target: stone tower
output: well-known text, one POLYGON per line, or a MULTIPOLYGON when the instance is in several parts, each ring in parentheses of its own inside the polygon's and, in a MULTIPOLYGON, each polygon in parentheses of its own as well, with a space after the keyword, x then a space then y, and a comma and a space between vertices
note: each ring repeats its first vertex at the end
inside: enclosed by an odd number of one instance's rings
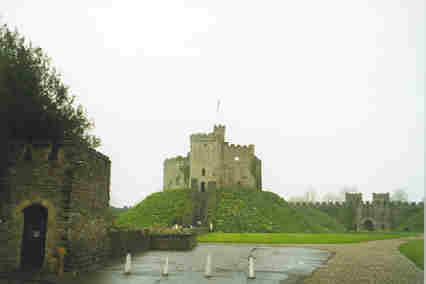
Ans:
POLYGON ((203 192, 210 188, 239 186, 261 190, 261 161, 254 155, 254 145, 245 146, 229 144, 225 139, 225 126, 221 125, 215 125, 213 131, 207 134, 203 133, 192 134, 190 137, 191 150, 187 157, 178 157, 170 159, 166 159, 164 163, 164 190, 183 188, 193 188, 203 192))

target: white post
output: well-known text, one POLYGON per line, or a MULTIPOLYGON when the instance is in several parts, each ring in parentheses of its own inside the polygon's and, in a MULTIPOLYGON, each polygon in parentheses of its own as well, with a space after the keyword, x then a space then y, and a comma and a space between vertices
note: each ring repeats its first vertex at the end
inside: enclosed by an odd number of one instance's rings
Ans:
POLYGON ((213 225, 210 221, 210 232, 213 232, 213 225))
POLYGON ((131 254, 129 253, 127 253, 126 258, 126 260, 124 272, 126 274, 130 274, 131 268, 131 254))
POLYGON ((255 279, 254 264, 254 260, 253 256, 250 255, 249 258, 249 274, 248 278, 251 279, 255 279))
POLYGON ((164 276, 168 276, 168 257, 166 257, 165 264, 162 274, 164 276))
POLYGON ((211 261, 211 255, 212 254, 208 253, 206 263, 205 272, 205 276, 206 278, 210 278, 212 276, 211 261))

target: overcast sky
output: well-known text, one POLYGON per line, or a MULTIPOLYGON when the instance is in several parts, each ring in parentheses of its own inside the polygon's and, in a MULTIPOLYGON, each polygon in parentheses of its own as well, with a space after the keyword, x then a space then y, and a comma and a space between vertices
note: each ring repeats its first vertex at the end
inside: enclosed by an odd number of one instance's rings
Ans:
POLYGON ((255 153, 263 162, 263 188, 285 197, 301 195, 306 188, 313 186, 319 193, 336 192, 344 185, 357 186, 365 200, 371 199, 371 192, 391 192, 397 188, 407 188, 410 200, 420 200, 424 195, 424 149, 425 45, 424 0, 379 0, 219 1, 154 0, 150 1, 44 1, 2 0, 0 6, 2 19, 44 50, 63 75, 63 79, 96 123, 94 133, 102 139, 103 145, 98 149, 112 159, 111 204, 115 206, 132 205, 162 188, 162 166, 165 158, 189 152, 189 135, 195 132, 210 132, 218 118, 216 112, 217 99, 221 100, 220 121, 226 125, 226 139, 235 144, 255 144, 255 153))

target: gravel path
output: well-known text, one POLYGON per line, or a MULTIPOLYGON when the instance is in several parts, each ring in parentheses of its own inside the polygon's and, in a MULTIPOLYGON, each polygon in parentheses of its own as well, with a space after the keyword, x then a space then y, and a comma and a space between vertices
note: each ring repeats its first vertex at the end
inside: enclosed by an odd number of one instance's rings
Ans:
POLYGON ((420 269, 411 261, 399 252, 398 247, 403 243, 409 240, 418 239, 423 239, 424 236, 399 239, 375 241, 353 244, 335 244, 313 245, 281 245, 279 246, 304 247, 315 248, 327 250, 333 255, 328 262, 326 267, 320 268, 314 271, 313 275, 303 280, 303 284, 344 284, 356 283, 359 284, 374 284, 378 283, 395 284, 417 284, 424 283, 424 272, 420 269))

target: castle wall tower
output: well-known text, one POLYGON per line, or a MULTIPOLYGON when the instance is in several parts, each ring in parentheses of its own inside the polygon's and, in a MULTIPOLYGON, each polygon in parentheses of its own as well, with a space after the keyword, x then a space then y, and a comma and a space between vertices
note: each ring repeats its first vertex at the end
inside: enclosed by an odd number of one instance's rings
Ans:
POLYGON ((223 166, 223 144, 225 129, 223 126, 214 127, 214 132, 207 134, 193 134, 190 138, 191 149, 190 162, 190 173, 191 187, 197 188, 202 192, 206 191, 209 183, 215 183, 217 185, 221 180, 221 169, 223 166))

